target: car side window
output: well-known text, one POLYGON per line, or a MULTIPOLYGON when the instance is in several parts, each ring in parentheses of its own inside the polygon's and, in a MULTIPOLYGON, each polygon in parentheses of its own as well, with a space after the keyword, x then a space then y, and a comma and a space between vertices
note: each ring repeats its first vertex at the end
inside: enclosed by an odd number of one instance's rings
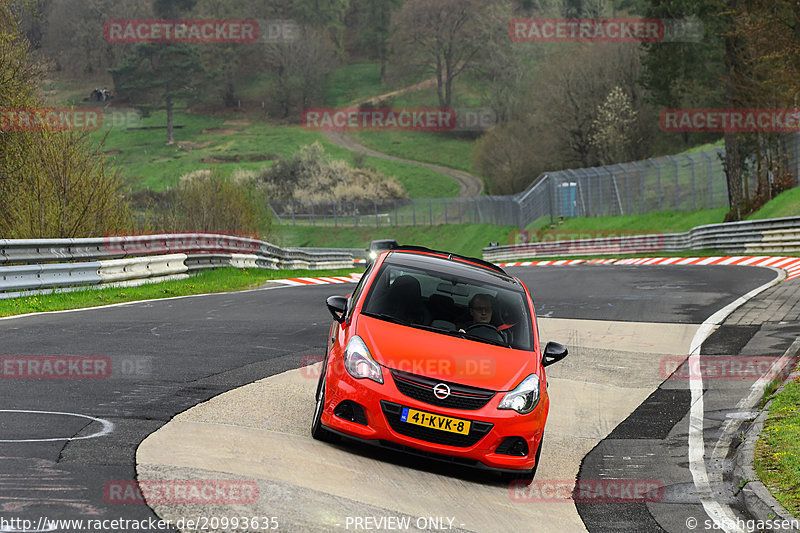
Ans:
POLYGON ((353 312, 357 302, 363 290, 366 285, 366 280, 368 276, 371 272, 373 264, 375 263, 371 263, 366 269, 353 292, 348 300, 348 303, 346 313, 346 318, 349 319, 353 312))

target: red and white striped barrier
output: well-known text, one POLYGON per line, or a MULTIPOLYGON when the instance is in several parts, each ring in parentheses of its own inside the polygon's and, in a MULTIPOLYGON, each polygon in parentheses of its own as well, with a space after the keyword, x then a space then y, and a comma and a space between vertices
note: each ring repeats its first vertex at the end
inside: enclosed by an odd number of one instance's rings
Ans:
POLYGON ((341 276, 333 277, 317 277, 295 278, 276 280, 271 280, 275 282, 291 286, 331 284, 352 283, 357 283, 360 279, 362 275, 361 273, 352 273, 350 277, 341 276))
POLYGON ((800 277, 800 257, 750 256, 719 256, 717 257, 662 257, 615 259, 539 261, 500 263, 500 267, 531 266, 565 266, 581 264, 648 265, 729 265, 750 266, 771 267, 783 269, 787 272, 787 281, 800 277))
MULTIPOLYGON (((582 264, 591 265, 604 264, 627 265, 729 265, 771 267, 783 269, 787 272, 787 281, 800 277, 800 257, 748 256, 719 256, 717 257, 651 257, 645 258, 576 260, 554 260, 499 263, 499 267, 556 266, 570 266, 582 264)), ((353 273, 349 276, 291 278, 272 281, 291 286, 352 283, 358 283, 363 273, 353 273)))

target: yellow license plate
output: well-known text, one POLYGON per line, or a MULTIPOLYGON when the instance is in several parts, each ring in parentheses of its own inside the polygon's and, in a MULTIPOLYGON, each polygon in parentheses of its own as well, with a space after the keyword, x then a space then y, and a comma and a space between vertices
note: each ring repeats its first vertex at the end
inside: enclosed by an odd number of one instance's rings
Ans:
POLYGON ((437 415, 408 408, 403 408, 401 420, 408 423, 444 431, 466 435, 469 435, 471 421, 437 415))

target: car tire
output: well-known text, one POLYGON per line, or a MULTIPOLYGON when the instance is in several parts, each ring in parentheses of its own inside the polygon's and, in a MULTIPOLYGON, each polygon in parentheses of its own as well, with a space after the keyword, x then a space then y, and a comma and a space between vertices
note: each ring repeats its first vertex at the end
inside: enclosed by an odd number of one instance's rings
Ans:
POLYGON ((519 473, 501 473, 501 479, 504 484, 511 484, 528 486, 532 483, 537 471, 539 464, 539 460, 542 448, 543 435, 535 456, 535 465, 531 470, 519 471, 519 473))
POLYGON ((324 442, 333 443, 339 440, 338 436, 334 434, 324 427, 321 422, 321 417, 325 402, 325 382, 326 368, 323 368, 317 390, 315 401, 315 409, 311 429, 311 434, 314 439, 324 442))

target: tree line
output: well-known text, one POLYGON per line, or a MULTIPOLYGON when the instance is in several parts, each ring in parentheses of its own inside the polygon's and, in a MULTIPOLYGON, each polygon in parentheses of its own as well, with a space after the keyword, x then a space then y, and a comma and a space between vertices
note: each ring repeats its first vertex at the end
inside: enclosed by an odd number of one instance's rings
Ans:
MULTIPOLYGON (((518 193, 543 171, 623 162, 676 152, 720 137, 714 133, 667 133, 659 128, 659 112, 665 108, 774 108, 795 106, 800 81, 800 10, 792 0, 403 0, 241 0, 233 3, 210 0, 17 0, 29 6, 17 16, 21 29, 37 53, 65 75, 78 77, 111 71, 117 93, 142 109, 165 108, 212 100, 223 106, 236 107, 254 74, 264 77, 266 112, 278 119, 294 120, 304 108, 321 103, 335 66, 356 60, 379 61, 381 81, 394 86, 434 78, 437 98, 431 105, 451 107, 477 102, 492 109, 500 124, 483 134, 475 134, 474 162, 492 194, 518 193), (299 27, 298 38, 281 42, 205 46, 178 44, 114 44, 103 41, 102 23, 113 18, 242 18, 295 21, 299 27), (701 32, 698 39, 648 43, 517 43, 508 38, 508 21, 526 17, 596 18, 601 17, 635 17, 695 21, 701 32)), ((725 133, 725 161, 732 221, 743 217, 790 183, 777 133, 725 133)))

